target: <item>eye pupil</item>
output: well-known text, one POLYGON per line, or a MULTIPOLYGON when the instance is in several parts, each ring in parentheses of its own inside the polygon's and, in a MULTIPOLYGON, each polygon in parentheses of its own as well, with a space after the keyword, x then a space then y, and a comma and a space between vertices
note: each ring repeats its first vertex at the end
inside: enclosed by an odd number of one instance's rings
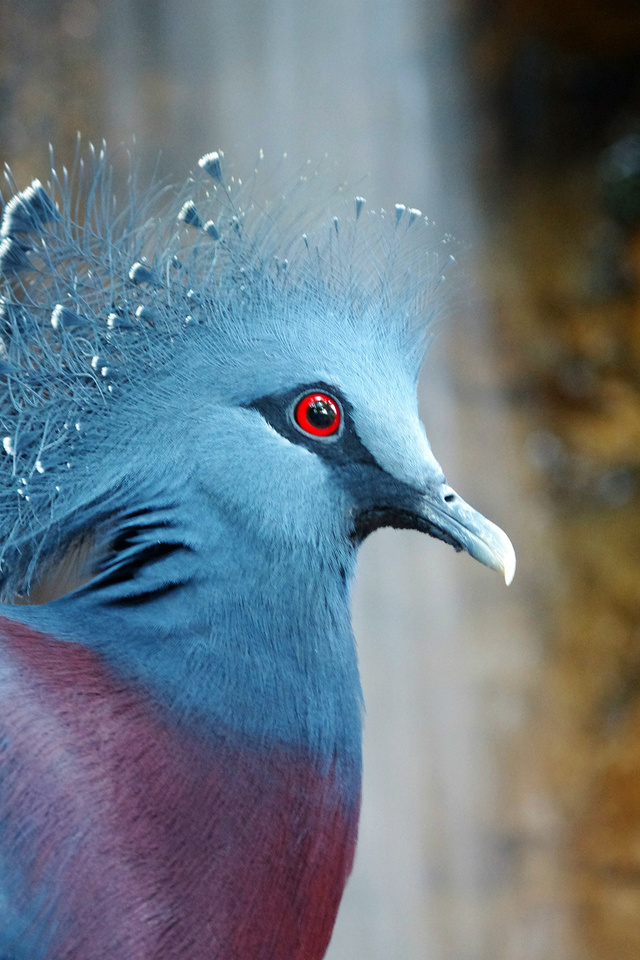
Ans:
POLYGON ((316 398, 309 404, 306 412, 307 420, 315 427, 321 429, 325 429, 331 426, 336 418, 336 410, 334 406, 328 403, 326 399, 316 398))
POLYGON ((305 432, 316 437, 326 437, 334 435, 339 430, 341 419, 340 407, 337 401, 327 394, 319 393, 311 393, 301 398, 295 409, 295 419, 298 426, 305 432))

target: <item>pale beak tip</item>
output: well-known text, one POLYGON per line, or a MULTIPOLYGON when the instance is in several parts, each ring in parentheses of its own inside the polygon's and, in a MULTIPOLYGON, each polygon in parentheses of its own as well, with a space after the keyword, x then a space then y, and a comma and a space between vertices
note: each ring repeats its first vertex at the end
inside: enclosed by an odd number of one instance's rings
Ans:
POLYGON ((506 543, 502 560, 502 568, 505 580, 505 583, 508 587, 512 582, 515 574, 516 566, 516 556, 515 551, 511 542, 505 534, 506 543))

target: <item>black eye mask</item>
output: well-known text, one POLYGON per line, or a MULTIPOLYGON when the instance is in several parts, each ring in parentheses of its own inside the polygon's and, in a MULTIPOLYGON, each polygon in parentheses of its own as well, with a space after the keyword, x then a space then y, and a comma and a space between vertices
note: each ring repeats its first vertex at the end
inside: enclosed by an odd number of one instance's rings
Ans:
POLYGON ((344 397, 340 390, 328 383, 318 382, 307 385, 301 384, 284 393, 271 395, 259 398, 246 406, 252 409, 256 409, 273 428, 289 441, 302 446, 336 466, 345 466, 351 463, 362 463, 379 468, 375 459, 359 438, 354 427, 351 404, 344 397), (327 436, 314 435, 302 429, 296 419, 296 410, 302 399, 315 393, 325 395, 339 406, 340 414, 340 425, 336 432, 327 436))

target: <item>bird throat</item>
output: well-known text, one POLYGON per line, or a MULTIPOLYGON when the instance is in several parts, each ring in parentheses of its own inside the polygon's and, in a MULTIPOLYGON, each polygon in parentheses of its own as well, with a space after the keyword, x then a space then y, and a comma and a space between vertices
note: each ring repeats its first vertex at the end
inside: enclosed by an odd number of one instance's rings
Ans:
POLYGON ((219 729, 232 730, 254 742, 279 742, 332 763, 334 757, 350 771, 360 769, 362 700, 355 645, 350 618, 350 581, 356 556, 352 546, 329 565, 313 556, 259 557, 257 550, 213 550, 212 562, 203 561, 195 550, 176 552, 170 554, 138 570, 132 581, 120 579, 120 567, 99 576, 97 590, 90 584, 75 593, 40 607, 5 608, 8 614, 44 633, 76 642, 97 651, 117 674, 161 704, 177 724, 215 734, 219 729), (185 578, 185 583, 174 582, 173 566, 185 578), (242 556, 242 562, 227 560, 229 555, 242 556))

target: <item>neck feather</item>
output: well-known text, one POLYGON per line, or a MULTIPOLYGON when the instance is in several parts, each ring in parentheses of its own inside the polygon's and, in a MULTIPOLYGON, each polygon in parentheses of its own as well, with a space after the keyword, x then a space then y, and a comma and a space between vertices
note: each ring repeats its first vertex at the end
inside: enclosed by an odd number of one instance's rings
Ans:
POLYGON ((204 535, 168 505, 126 515, 89 584, 63 598, 38 607, 5 607, 3 612, 59 639, 81 643, 98 651, 113 668, 162 703, 178 723, 234 730, 257 741, 267 740, 301 746, 330 763, 338 756, 360 763, 361 696, 354 641, 350 621, 350 588, 356 557, 350 544, 298 545, 298 549, 281 549, 267 538, 248 542, 246 535, 220 521, 204 535))

